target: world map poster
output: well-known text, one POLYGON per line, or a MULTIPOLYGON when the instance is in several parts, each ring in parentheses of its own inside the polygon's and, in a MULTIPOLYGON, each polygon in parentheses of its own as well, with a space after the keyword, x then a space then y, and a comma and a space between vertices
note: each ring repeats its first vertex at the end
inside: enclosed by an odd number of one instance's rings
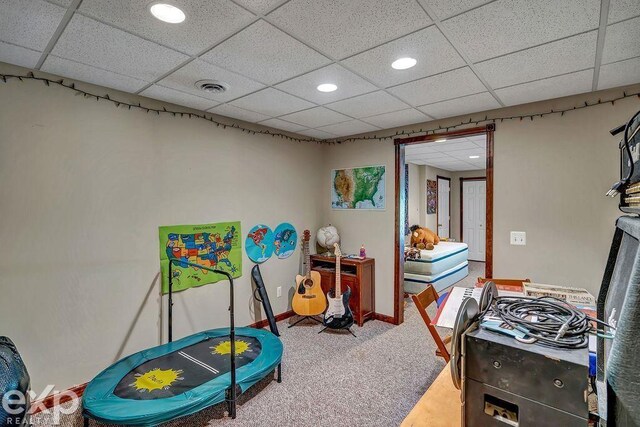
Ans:
POLYGON ((159 227, 162 291, 164 295, 169 291, 169 263, 172 258, 182 262, 172 262, 173 291, 180 291, 190 288, 226 280, 225 276, 185 264, 184 261, 228 272, 235 278, 242 276, 242 254, 240 222, 231 222, 197 225, 188 225, 166 226, 159 227))
POLYGON ((332 208, 337 209, 363 209, 384 210, 386 202, 385 187, 386 173, 385 166, 370 166, 366 167, 332 170, 332 208))

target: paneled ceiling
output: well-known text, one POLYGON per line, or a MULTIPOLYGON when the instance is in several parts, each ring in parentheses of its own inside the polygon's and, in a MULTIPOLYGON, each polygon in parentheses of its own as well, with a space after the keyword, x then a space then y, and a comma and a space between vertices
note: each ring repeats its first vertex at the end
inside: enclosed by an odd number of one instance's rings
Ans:
POLYGON ((443 141, 438 141, 420 144, 408 145, 405 149, 405 162, 420 165, 427 165, 450 171, 457 171, 480 170, 486 168, 486 135, 478 135, 464 138, 459 138, 443 141))
POLYGON ((502 107, 626 85, 640 82, 640 0, 175 0, 163 0, 183 10, 187 18, 180 24, 167 24, 152 17, 148 8, 157 1, 127 0, 0 0, 0 61, 10 63, 246 121, 253 122, 320 139, 340 137, 502 107), (229 85, 225 93, 207 93, 195 87, 196 80, 219 80, 229 85), (413 68, 397 71, 390 66, 395 59, 408 56, 418 60, 413 68), (339 88, 330 94, 317 91, 317 85, 332 82, 339 88))

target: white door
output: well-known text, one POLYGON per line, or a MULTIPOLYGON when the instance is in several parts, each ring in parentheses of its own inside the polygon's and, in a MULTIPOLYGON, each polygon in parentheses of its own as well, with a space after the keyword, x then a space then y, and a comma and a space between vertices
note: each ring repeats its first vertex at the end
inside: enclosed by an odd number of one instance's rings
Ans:
POLYGON ((449 204, 450 198, 450 181, 445 179, 437 178, 438 191, 437 194, 438 201, 437 212, 438 228, 437 233, 440 238, 449 238, 450 236, 449 224, 450 220, 450 208, 449 204))
POLYGON ((480 261, 485 261, 486 241, 486 180, 476 180, 468 181, 463 181, 462 202, 463 211, 462 228, 462 233, 463 241, 468 244, 468 256, 469 260, 480 261))

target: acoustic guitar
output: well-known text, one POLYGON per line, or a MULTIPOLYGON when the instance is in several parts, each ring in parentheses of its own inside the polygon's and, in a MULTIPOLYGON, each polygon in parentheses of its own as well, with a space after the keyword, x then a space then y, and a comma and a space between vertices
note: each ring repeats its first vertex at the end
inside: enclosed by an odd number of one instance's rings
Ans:
POLYGON ((301 316, 314 316, 322 314, 325 310, 327 306, 327 301, 321 286, 321 278, 319 272, 311 270, 309 247, 310 234, 310 230, 305 230, 303 234, 302 246, 303 248, 305 268, 305 275, 296 275, 296 291, 293 296, 292 303, 292 308, 295 313, 301 316))
POLYGON ((336 267, 335 278, 335 289, 330 291, 327 296, 328 302, 328 307, 324 317, 323 323, 325 327, 333 329, 339 329, 350 328, 354 322, 353 314, 349 306, 349 299, 351 294, 351 290, 348 286, 344 293, 341 292, 341 251, 339 246, 336 242, 334 245, 336 258, 335 269, 336 267))

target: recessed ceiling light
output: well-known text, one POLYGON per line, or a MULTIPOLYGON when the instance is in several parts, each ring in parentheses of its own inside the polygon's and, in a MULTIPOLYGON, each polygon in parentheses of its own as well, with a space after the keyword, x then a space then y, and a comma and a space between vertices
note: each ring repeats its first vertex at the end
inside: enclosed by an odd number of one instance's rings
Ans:
POLYGON ((171 23, 180 23, 184 21, 186 17, 182 10, 172 5, 163 3, 157 3, 150 6, 150 11, 153 16, 160 20, 164 22, 171 23))
POLYGON ((435 140, 435 142, 444 142, 448 140, 446 138, 443 138, 435 140))
POLYGON ((471 159, 477 159, 481 156, 477 155, 472 155, 468 157, 471 159))
POLYGON ((395 60, 392 64, 392 68, 399 70, 404 70, 412 67, 416 65, 417 61, 416 59, 409 57, 405 57, 395 60))
POLYGON ((317 90, 321 92, 332 92, 336 90, 337 90, 337 86, 335 84, 329 83, 324 83, 326 84, 321 84, 317 86, 317 90))

